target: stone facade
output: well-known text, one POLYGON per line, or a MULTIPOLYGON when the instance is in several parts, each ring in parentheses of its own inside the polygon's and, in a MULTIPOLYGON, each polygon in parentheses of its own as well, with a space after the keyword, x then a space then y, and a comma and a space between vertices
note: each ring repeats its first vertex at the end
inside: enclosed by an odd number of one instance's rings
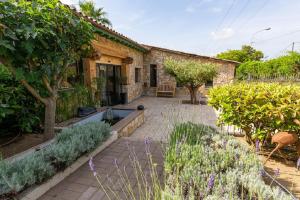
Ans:
MULTIPOLYGON (((213 63, 217 65, 218 76, 213 80, 213 85, 215 86, 229 83, 233 81, 235 74, 235 68, 238 63, 236 62, 217 59, 209 57, 192 54, 181 52, 155 47, 149 47, 149 52, 144 55, 144 64, 145 74, 144 74, 147 87, 149 95, 153 94, 153 88, 150 88, 150 65, 152 64, 156 65, 157 69, 157 85, 163 82, 172 82, 176 84, 175 78, 171 76, 165 72, 163 64, 165 59, 170 58, 178 60, 193 60, 205 63, 213 63)), ((183 91, 178 91, 181 92, 183 91)))
POLYGON ((142 95, 143 91, 144 78, 143 73, 144 75, 143 66, 143 52, 134 49, 100 36, 98 34, 93 42, 93 48, 100 54, 100 58, 94 59, 89 58, 84 60, 85 82, 88 85, 93 85, 93 79, 97 77, 97 72, 96 65, 97 63, 104 64, 108 64, 121 66, 121 76, 125 79, 125 83, 123 82, 122 88, 122 92, 127 93, 127 99, 129 103, 136 98, 142 95), (135 82, 135 68, 139 68, 141 73, 139 82, 135 82), (126 61, 127 57, 131 59, 131 62, 126 61))
MULTIPOLYGON (((218 67, 218 76, 213 81, 213 86, 229 83, 234 79, 235 72, 235 68, 238 63, 237 62, 222 60, 214 58, 170 50, 156 47, 144 46, 146 51, 147 52, 140 51, 99 35, 98 34, 93 42, 93 46, 99 56, 96 58, 92 58, 84 59, 85 83, 93 88, 97 89, 92 80, 97 77, 97 63, 104 64, 108 64, 121 66, 121 72, 122 80, 125 76, 125 84, 123 79, 122 89, 121 87, 122 93, 127 93, 127 101, 130 102, 144 94, 154 94, 156 88, 150 87, 150 65, 153 64, 157 66, 157 85, 165 81, 176 83, 175 78, 167 74, 164 69, 163 63, 166 58, 171 58, 181 60, 195 60, 201 62, 215 63, 218 67), (135 79, 136 73, 136 68, 138 68, 139 78, 137 83, 135 79)), ((178 89, 177 88, 178 93, 183 92, 178 89)))

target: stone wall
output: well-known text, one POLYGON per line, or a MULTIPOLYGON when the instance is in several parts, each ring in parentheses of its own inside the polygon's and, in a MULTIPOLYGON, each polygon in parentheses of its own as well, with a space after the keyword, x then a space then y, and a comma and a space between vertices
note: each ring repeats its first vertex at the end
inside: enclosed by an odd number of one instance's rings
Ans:
POLYGON ((150 52, 144 55, 145 82, 149 91, 151 91, 150 84, 150 64, 155 64, 157 67, 157 84, 159 84, 166 81, 170 81, 176 83, 175 78, 166 73, 164 69, 163 63, 166 58, 172 58, 178 60, 192 60, 209 63, 213 63, 217 65, 218 76, 213 80, 213 85, 215 86, 224 84, 229 83, 234 79, 236 63, 228 61, 224 61, 216 59, 210 59, 212 58, 198 56, 172 51, 162 50, 158 48, 152 48, 150 52))
POLYGON ((95 87, 93 84, 93 80, 97 75, 96 65, 97 63, 117 65, 121 65, 121 70, 122 76, 127 78, 125 85, 122 85, 122 92, 126 92, 128 101, 129 102, 141 96, 143 92, 144 76, 143 77, 144 72, 143 65, 143 52, 141 52, 121 44, 110 40, 100 36, 96 34, 96 38, 92 43, 95 50, 99 53, 100 56, 101 57, 95 60, 91 59, 84 59, 85 79, 85 84, 95 87), (141 68, 141 79, 139 82, 135 83, 135 68, 141 68), (127 63, 123 61, 128 57, 132 58, 132 63, 127 63))

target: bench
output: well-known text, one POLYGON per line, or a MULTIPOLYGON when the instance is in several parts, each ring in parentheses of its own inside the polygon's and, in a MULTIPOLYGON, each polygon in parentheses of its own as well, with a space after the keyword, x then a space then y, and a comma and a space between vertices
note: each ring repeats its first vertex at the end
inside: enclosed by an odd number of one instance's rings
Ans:
POLYGON ((176 86, 173 84, 169 82, 165 82, 167 83, 163 83, 158 86, 156 90, 156 96, 159 97, 159 96, 162 97, 174 97, 175 95, 176 86))

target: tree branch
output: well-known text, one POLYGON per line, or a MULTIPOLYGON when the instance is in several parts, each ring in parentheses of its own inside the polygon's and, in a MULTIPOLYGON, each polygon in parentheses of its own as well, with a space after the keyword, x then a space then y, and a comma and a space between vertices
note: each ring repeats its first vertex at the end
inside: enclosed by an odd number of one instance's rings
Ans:
POLYGON ((58 79, 57 83, 57 87, 59 87, 64 77, 64 73, 65 73, 69 66, 67 59, 66 58, 63 62, 63 66, 64 66, 59 74, 57 78, 58 79))
POLYGON ((45 99, 39 95, 39 94, 27 81, 23 79, 24 80, 20 80, 20 81, 25 88, 37 99, 42 102, 42 103, 47 104, 47 103, 46 99, 45 99))
POLYGON ((44 84, 46 88, 52 96, 55 96, 55 94, 53 90, 50 85, 49 81, 44 75, 42 79, 44 84))
MULTIPOLYGON (((46 99, 45 99, 39 95, 39 94, 25 79, 21 79, 23 80, 20 80, 20 82, 34 97, 38 100, 45 104, 47 103, 46 99)), ((15 70, 7 60, 2 57, 0 57, 0 60, 1 64, 2 64, 9 68, 12 74, 15 76, 15 70)))

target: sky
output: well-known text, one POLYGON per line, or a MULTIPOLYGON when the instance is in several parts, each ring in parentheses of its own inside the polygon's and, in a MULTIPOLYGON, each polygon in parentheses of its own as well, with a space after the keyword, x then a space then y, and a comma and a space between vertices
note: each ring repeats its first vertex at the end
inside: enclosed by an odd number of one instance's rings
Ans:
MULTIPOLYGON (((106 12, 113 25, 113 29, 140 43, 145 44, 203 55, 214 56, 218 53, 230 49, 239 49, 244 44, 251 44, 255 49, 262 50, 265 54, 265 59, 269 59, 277 56, 284 55, 287 51, 292 50, 292 44, 294 41, 294 51, 300 51, 300 0, 95 0, 96 7, 103 7, 106 12), (271 30, 263 30, 271 27, 271 30)), ((62 0, 63 3, 70 4, 78 6, 78 0, 62 0)))

